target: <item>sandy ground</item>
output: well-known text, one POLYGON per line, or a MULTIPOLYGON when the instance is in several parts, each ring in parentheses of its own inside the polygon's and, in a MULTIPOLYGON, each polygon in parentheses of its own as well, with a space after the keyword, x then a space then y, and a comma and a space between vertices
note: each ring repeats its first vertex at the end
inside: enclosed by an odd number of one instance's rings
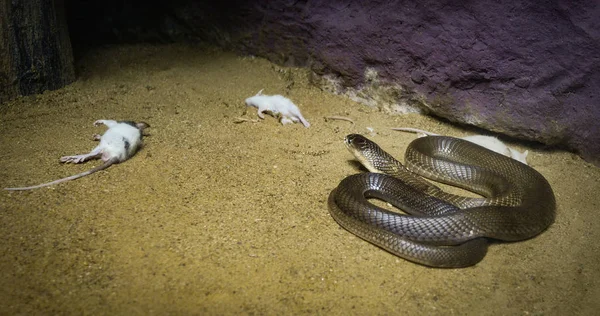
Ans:
POLYGON ((599 241, 600 170, 570 153, 511 143, 519 149, 530 149, 529 162, 551 182, 559 205, 556 222, 544 233, 529 241, 492 245, 482 263, 467 269, 431 269, 400 259, 344 231, 330 216, 325 203, 329 192, 346 176, 360 171, 341 142, 346 134, 376 132, 369 137, 399 158, 415 135, 391 131, 389 127, 412 126, 447 135, 464 136, 471 132, 421 115, 390 116, 311 86, 303 70, 282 68, 259 58, 241 57, 220 50, 173 46, 146 46, 107 47, 90 52, 79 61, 79 80, 65 89, 23 98, 0 106, 0 187, 38 184, 90 169, 99 162, 78 165, 60 165, 59 156, 87 152, 95 146, 90 136, 105 129, 91 125, 97 118, 142 120, 152 124, 143 149, 129 161, 83 179, 29 192, 0 192, 0 304, 3 314, 47 315, 54 314, 321 314, 400 314, 485 315, 502 314, 591 315, 600 309, 599 241), (236 118, 256 119, 256 109, 246 108, 243 100, 264 88, 267 94, 284 94, 296 102, 312 125, 308 130, 299 124, 282 126, 271 116, 257 123, 235 123, 236 118), (327 115, 347 115, 357 123, 323 120, 327 115))

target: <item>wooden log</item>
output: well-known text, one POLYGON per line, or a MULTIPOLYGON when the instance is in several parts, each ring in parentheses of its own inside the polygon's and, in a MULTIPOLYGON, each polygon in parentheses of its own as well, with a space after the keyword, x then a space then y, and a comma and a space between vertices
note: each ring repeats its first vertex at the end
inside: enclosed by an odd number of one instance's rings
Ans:
POLYGON ((22 1, 0 0, 0 103, 7 101, 18 96, 36 94, 44 91, 57 89, 75 81, 73 57, 69 36, 64 7, 64 0, 36 0, 22 1))

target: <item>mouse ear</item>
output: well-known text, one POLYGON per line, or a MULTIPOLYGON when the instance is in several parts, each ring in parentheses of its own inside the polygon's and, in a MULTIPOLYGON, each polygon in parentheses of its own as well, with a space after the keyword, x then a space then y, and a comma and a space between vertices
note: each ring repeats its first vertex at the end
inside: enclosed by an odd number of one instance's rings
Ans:
POLYGON ((136 126, 139 130, 143 131, 146 127, 147 128, 151 126, 147 123, 143 122, 138 122, 137 124, 136 122, 136 126))
POLYGON ((262 91, 265 89, 261 89, 256 95, 258 96, 262 95, 262 91))

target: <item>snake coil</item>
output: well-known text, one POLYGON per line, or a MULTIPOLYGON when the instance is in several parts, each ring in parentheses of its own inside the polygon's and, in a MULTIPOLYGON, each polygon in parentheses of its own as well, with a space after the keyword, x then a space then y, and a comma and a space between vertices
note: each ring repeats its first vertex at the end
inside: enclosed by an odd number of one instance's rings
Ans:
POLYGON ((551 225, 555 217, 555 198, 549 183, 539 172, 524 164, 462 139, 444 136, 431 136, 419 138, 410 143, 405 153, 405 166, 364 136, 352 134, 345 138, 346 146, 370 172, 348 176, 329 195, 328 205, 331 215, 340 225, 352 233, 398 256, 414 262, 433 267, 464 267, 473 265, 482 260, 487 251, 488 239, 507 241, 518 241, 534 237, 551 225), (471 198, 447 193, 420 176, 468 190, 483 196, 483 198, 471 198), (369 198, 381 199, 404 211, 409 215, 388 211, 369 202, 369 198))

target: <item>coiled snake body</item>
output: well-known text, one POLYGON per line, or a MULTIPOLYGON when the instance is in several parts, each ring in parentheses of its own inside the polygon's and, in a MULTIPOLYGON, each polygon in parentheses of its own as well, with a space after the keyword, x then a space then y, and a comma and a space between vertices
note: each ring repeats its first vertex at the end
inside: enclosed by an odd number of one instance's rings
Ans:
POLYGON ((346 146, 370 172, 346 177, 330 194, 328 203, 331 215, 341 226, 358 236, 407 260, 434 267, 464 267, 473 265, 482 260, 487 251, 488 238, 506 241, 516 241, 530 238, 542 232, 555 220, 555 197, 549 184, 543 176, 531 167, 472 143, 457 138, 442 136, 431 136, 419 138, 410 143, 405 154, 406 167, 364 136, 353 134, 345 138, 346 146), (418 175, 440 182, 456 186, 480 194, 484 198, 471 198, 447 193, 418 175), (386 210, 368 202, 367 198, 377 198, 388 202, 411 215, 406 215, 386 210))

